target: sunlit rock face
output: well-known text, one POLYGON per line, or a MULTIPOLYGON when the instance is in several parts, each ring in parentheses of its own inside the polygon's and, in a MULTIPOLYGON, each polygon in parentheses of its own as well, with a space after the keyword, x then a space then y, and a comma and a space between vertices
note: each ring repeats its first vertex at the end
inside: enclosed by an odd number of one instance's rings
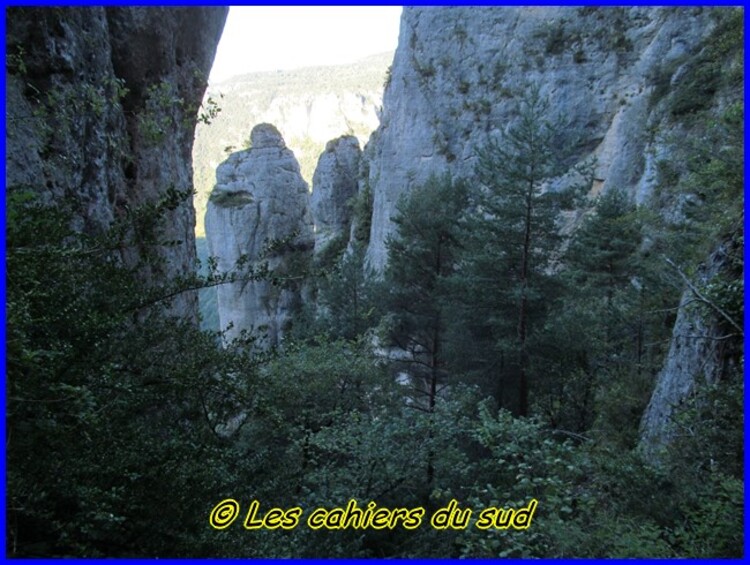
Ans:
MULTIPOLYGON (((77 229, 96 233, 130 210, 163 197, 170 188, 188 194, 192 189, 191 151, 196 119, 228 8, 143 8, 121 7, 47 8, 8 8, 6 48, 13 56, 7 72, 6 103, 6 185, 32 188, 50 202, 64 202, 72 208, 77 229)), ((156 282, 192 272, 195 266, 194 217, 192 199, 188 197, 166 214, 160 226, 159 238, 171 244, 156 248, 159 259, 143 273, 143 280, 156 282)), ((197 301, 194 293, 184 293, 175 299, 171 312, 182 317, 197 319, 197 301)), ((143 256, 138 248, 123 249, 123 258, 134 264, 143 256)))
POLYGON ((476 162, 477 150, 515 119, 514 105, 528 84, 537 84, 550 103, 549 115, 561 117, 563 130, 573 133, 573 165, 596 157, 595 190, 605 191, 613 187, 624 189, 640 203, 650 200, 656 181, 655 161, 664 156, 663 140, 673 133, 668 127, 661 128, 662 137, 652 134, 663 125, 664 111, 656 90, 683 72, 683 57, 696 51, 700 41, 714 26, 708 9, 698 8, 561 8, 557 7, 407 8, 403 9, 399 41, 384 98, 381 125, 365 153, 374 201, 368 257, 371 266, 382 270, 387 260, 386 239, 394 230, 392 222, 399 197, 435 173, 449 172, 455 177, 470 176, 476 162))
POLYGON ((336 241, 345 243, 349 236, 352 210, 352 200, 357 192, 358 180, 361 152, 357 138, 350 136, 344 136, 329 142, 320 157, 313 177, 312 208, 315 230, 315 254, 319 254, 331 243, 336 241))
POLYGON ((303 262, 312 254, 313 234, 308 186, 301 176, 296 157, 286 146, 278 130, 270 124, 260 124, 251 131, 251 149, 234 153, 217 168, 216 184, 208 203, 205 223, 210 256, 217 258, 220 273, 232 272, 243 257, 256 266, 265 262, 278 280, 241 281, 218 286, 218 302, 220 329, 226 330, 225 339, 228 343, 245 331, 256 335, 262 348, 279 345, 300 301, 301 285, 285 279, 292 261, 303 262), (274 241, 283 241, 284 245, 273 245, 274 241))
MULTIPOLYGON (((593 162, 592 196, 614 189, 624 190, 636 203, 655 209, 668 223, 678 217, 690 195, 681 195, 668 202, 658 194, 660 161, 680 161, 678 141, 691 137, 690 120, 673 119, 674 98, 716 24, 717 9, 636 7, 626 8, 511 7, 404 8, 402 16, 399 42, 385 91, 381 123, 364 150, 361 169, 374 197, 367 258, 369 265, 382 272, 388 260, 386 242, 393 233, 398 199, 436 173, 471 180, 477 163, 478 151, 517 119, 517 102, 532 84, 549 103, 548 118, 558 123, 570 155, 570 168, 593 162)), ((691 297, 685 294, 664 366, 656 380, 655 392, 642 423, 642 449, 652 461, 670 438, 669 423, 675 407, 690 395, 699 381, 714 382, 728 365, 720 353, 719 326, 699 312, 684 307, 691 297)), ((730 92, 718 92, 708 104, 719 109, 738 97, 730 92)), ((715 268, 716 257, 710 258, 707 269, 715 268)), ((550 186, 566 182, 562 179, 550 179, 550 186)))

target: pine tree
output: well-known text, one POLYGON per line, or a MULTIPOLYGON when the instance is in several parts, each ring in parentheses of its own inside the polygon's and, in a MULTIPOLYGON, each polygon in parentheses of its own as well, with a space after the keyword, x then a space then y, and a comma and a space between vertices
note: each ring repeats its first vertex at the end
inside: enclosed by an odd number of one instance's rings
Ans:
POLYGON ((355 245, 354 249, 340 259, 335 268, 322 282, 318 297, 322 312, 319 321, 325 332, 334 338, 341 338, 353 341, 376 323, 378 315, 378 306, 376 302, 377 290, 376 276, 372 270, 365 262, 363 246, 355 245))
POLYGON ((599 198, 594 209, 574 234, 562 260, 563 266, 560 277, 564 283, 564 289, 545 325, 544 372, 548 377, 543 401, 545 413, 551 424, 580 432, 590 429, 595 415, 595 399, 598 385, 605 382, 614 389, 620 385, 614 381, 627 378, 633 367, 640 367, 644 344, 644 326, 641 290, 646 283, 641 275, 643 269, 638 252, 642 237, 640 217, 637 208, 623 191, 610 190, 599 198))
POLYGON ((385 282, 389 288, 387 301, 392 323, 388 337, 398 346, 411 354, 414 363, 426 369, 428 411, 434 411, 438 383, 445 364, 444 350, 447 322, 445 313, 447 292, 445 281, 454 273, 460 244, 459 239, 458 220, 466 204, 466 191, 463 184, 453 182, 447 177, 432 177, 423 185, 414 189, 407 198, 400 201, 394 221, 397 233, 387 241, 389 260, 385 274, 385 282))
POLYGON ((594 288, 604 289, 606 305, 611 307, 615 294, 618 289, 628 285, 630 280, 637 273, 636 252, 641 241, 640 224, 635 205, 629 201, 627 194, 619 190, 611 190, 601 196, 597 203, 594 215, 588 217, 576 233, 566 254, 565 261, 576 284, 594 288))
MULTIPOLYGON (((624 327, 626 318, 633 314, 638 302, 638 287, 644 283, 636 277, 639 271, 637 251, 641 241, 641 228, 635 205, 629 201, 628 196, 622 191, 614 190, 606 193, 598 201, 594 215, 588 217, 575 235, 565 257, 566 271, 572 291, 597 315, 600 339, 605 350, 617 349, 616 341, 624 339, 618 332, 629 331, 624 327)), ((642 343, 635 345, 637 357, 642 349, 642 343)), ((640 337, 643 332, 636 327, 636 331, 640 337)), ((635 340, 641 342, 643 338, 639 337, 635 340)))
MULTIPOLYGON (((568 157, 571 152, 564 149, 573 145, 565 140, 565 128, 550 121, 548 103, 541 95, 538 87, 533 86, 527 90, 518 107, 518 117, 498 139, 494 139, 480 152, 475 183, 471 192, 471 213, 466 217, 464 225, 470 244, 464 259, 459 285, 465 289, 475 330, 491 334, 497 354, 492 369, 506 375, 513 370, 517 379, 518 395, 517 409, 520 415, 527 415, 530 361, 530 340, 534 329, 543 319, 553 282, 549 270, 561 240, 558 223, 560 210, 573 199, 573 187, 566 190, 550 190, 549 182, 569 168, 568 157)), ((504 377, 497 385, 501 389, 506 382, 504 377)), ((497 390, 501 403, 504 392, 497 390)))

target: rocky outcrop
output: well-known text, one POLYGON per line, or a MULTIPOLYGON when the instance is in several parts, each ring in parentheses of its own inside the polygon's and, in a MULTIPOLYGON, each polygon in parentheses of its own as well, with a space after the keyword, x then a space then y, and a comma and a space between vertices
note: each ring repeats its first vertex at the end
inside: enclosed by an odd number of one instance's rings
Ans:
MULTIPOLYGON (((186 193, 192 191, 191 151, 196 120, 210 68, 227 13, 227 8, 172 8, 89 7, 83 8, 10 8, 7 12, 6 48, 9 55, 6 94, 6 185, 34 190, 46 200, 70 205, 78 230, 101 231, 129 210, 164 197, 170 189, 186 193)), ((194 213, 190 197, 164 216, 159 238, 172 244, 155 249, 160 259, 144 273, 144 279, 159 280, 192 272, 195 266, 194 213)), ((187 293, 178 297, 172 311, 195 320, 197 313, 196 295, 187 293)), ((130 248, 123 252, 125 259, 135 264, 142 255, 143 249, 130 248)))
POLYGON ((385 94, 381 123, 371 147, 366 150, 369 161, 369 181, 374 197, 368 260, 373 267, 382 269, 387 259, 385 241, 393 231, 392 220, 399 197, 434 174, 448 171, 454 176, 471 176, 478 149, 513 119, 516 101, 528 84, 537 84, 550 103, 550 116, 562 118, 561 131, 576 133, 568 139, 574 154, 572 165, 593 157, 597 159, 594 190, 623 189, 640 202, 647 202, 657 181, 656 161, 663 152, 662 140, 674 132, 662 130, 663 136, 656 136, 665 114, 659 98, 661 91, 684 72, 685 58, 695 52, 713 24, 708 10, 701 8, 479 8, 407 8, 403 11, 399 41, 385 94))
MULTIPOLYGON (((711 385, 722 379, 730 369, 737 366, 736 353, 739 349, 735 344, 743 339, 741 329, 733 327, 713 309, 698 299, 692 289, 687 289, 682 295, 666 359, 656 381, 656 385, 641 422, 640 450, 649 461, 658 462, 663 459, 663 451, 680 431, 673 420, 674 412, 702 385, 711 385)), ((720 247, 702 268, 693 284, 698 287, 704 287, 718 274, 729 270, 727 252, 731 242, 720 247)), ((741 279, 743 273, 734 273, 734 277, 741 279)), ((741 254, 741 250, 733 249, 734 254, 741 254)))
POLYGON ((357 193, 358 180, 361 152, 357 138, 352 136, 344 136, 329 142, 321 155, 313 178, 312 207, 315 230, 315 254, 320 254, 331 242, 340 240, 344 246, 348 238, 352 211, 352 199, 357 193))
POLYGON ((210 255, 218 260, 218 270, 222 273, 232 272, 243 257, 256 265, 266 262, 275 280, 243 281, 218 286, 219 321, 228 343, 245 331, 257 334, 261 347, 275 346, 280 343, 300 300, 301 287, 286 277, 296 268, 303 267, 312 254, 313 240, 312 222, 309 210, 308 184, 302 179, 297 161, 276 128, 269 124, 259 124, 251 131, 251 149, 234 153, 217 168, 216 185, 209 200, 205 222, 210 255))
POLYGON ((310 185, 318 159, 328 141, 342 135, 353 135, 365 141, 379 124, 378 113, 382 105, 383 87, 386 71, 393 58, 393 52, 369 57, 351 64, 249 74, 236 77, 209 86, 206 96, 218 101, 222 112, 209 124, 199 124, 196 130, 194 153, 196 185, 196 211, 199 216, 196 234, 203 235, 202 215, 209 195, 214 185, 216 167, 232 152, 244 148, 248 137, 248 127, 260 123, 273 123, 282 134, 287 145, 297 156, 303 177, 310 185))

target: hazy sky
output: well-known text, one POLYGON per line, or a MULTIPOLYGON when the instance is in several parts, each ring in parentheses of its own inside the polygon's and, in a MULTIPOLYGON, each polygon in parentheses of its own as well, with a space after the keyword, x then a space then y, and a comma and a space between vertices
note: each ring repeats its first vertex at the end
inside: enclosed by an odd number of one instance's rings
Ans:
POLYGON ((341 7, 337 6, 285 7, 233 6, 230 10, 210 76, 209 81, 215 83, 235 75, 257 71, 269 71, 310 66, 348 63, 372 54, 395 50, 397 42, 401 7, 385 6, 366 7, 360 6, 341 7))

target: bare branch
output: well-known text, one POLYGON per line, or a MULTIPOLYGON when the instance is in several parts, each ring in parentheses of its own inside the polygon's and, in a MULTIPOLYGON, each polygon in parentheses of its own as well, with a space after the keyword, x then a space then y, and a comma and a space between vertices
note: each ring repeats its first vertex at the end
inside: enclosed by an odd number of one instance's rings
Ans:
POLYGON ((740 335, 744 335, 744 331, 742 327, 718 305, 702 294, 677 265, 672 260, 665 256, 664 257, 666 262, 675 269, 689 289, 697 299, 710 307, 722 317, 740 333, 740 335))

